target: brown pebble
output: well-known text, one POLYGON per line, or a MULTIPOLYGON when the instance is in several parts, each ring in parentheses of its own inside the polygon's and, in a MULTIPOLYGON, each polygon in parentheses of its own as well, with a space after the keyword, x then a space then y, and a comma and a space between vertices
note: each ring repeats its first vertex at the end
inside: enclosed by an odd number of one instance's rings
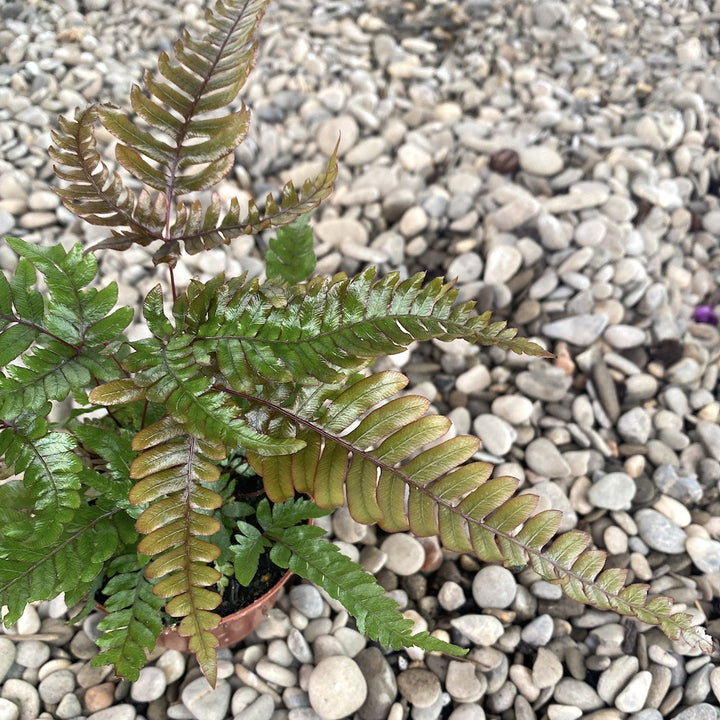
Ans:
POLYGON ((556 358, 554 364, 562 369, 568 376, 573 377, 575 370, 575 364, 570 354, 567 344, 563 342, 558 342, 555 351, 556 358))
POLYGON ((423 537, 418 539, 425 549, 425 560, 421 568, 421 572, 434 572, 438 570, 442 564, 443 560, 443 553, 438 540, 436 537, 423 537))
POLYGON ((490 168, 495 172, 502 174, 510 174, 516 171, 519 166, 519 156, 517 152, 509 148, 504 148, 494 153, 490 158, 490 168))
POLYGON ((84 705, 87 711, 91 713, 110 707, 114 703, 115 684, 112 682, 107 682, 88 688, 84 697, 84 705))

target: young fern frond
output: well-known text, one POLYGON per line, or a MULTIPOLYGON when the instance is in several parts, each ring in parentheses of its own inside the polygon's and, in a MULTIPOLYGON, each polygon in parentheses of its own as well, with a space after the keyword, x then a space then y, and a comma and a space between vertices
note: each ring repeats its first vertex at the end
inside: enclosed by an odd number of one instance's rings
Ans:
POLYGON ((163 193, 151 193, 143 188, 137 196, 125 185, 118 172, 111 172, 101 158, 94 133, 99 111, 95 105, 84 109, 76 109, 73 120, 66 117, 59 118, 60 129, 52 132, 53 145, 48 150, 55 164, 54 173, 68 184, 56 190, 68 210, 89 223, 110 228, 112 237, 102 243, 118 249, 126 249, 135 244, 146 246, 157 240, 162 240, 168 209, 168 201, 163 193))
POLYGON ((661 627, 672 639, 681 638, 706 650, 713 646, 702 629, 691 626, 691 615, 674 612, 669 598, 648 600, 645 585, 624 586, 625 571, 610 569, 601 572, 606 554, 586 549, 591 539, 580 531, 563 534, 547 545, 558 528, 559 514, 552 510, 536 513, 537 496, 515 494, 519 480, 508 477, 491 478, 492 465, 480 461, 467 464, 479 445, 475 438, 464 436, 441 440, 450 426, 447 418, 425 414, 429 403, 422 398, 400 397, 375 407, 377 401, 404 387, 408 379, 398 373, 384 372, 362 379, 341 392, 313 418, 278 406, 273 411, 295 422, 306 448, 292 455, 265 459, 251 452, 250 461, 263 478, 268 496, 279 503, 297 491, 309 494, 321 508, 337 507, 346 502, 352 518, 363 523, 375 522, 389 531, 409 530, 420 536, 438 535, 447 548, 457 552, 471 552, 484 561, 501 562, 513 568, 530 564, 543 579, 562 584, 568 597, 605 609, 610 609, 661 627))
POLYGON ((205 14, 209 29, 196 41, 185 30, 174 45, 172 56, 163 51, 158 58, 158 72, 146 71, 144 78, 146 94, 137 86, 132 88, 131 101, 133 108, 150 129, 141 128, 122 111, 108 107, 100 108, 101 123, 120 141, 116 148, 116 157, 126 170, 143 184, 169 196, 177 196, 214 186, 232 170, 234 148, 243 141, 249 125, 249 112, 244 105, 234 113, 227 110, 237 96, 254 64, 257 52, 256 31, 270 0, 223 0, 205 14), (225 112, 218 117, 218 110, 225 112))
POLYGON ((337 174, 336 152, 330 157, 326 169, 313 181, 307 181, 299 193, 290 182, 283 188, 280 203, 269 194, 262 213, 253 201, 244 217, 239 202, 234 197, 224 214, 218 196, 213 196, 206 207, 198 200, 186 201, 182 197, 217 185, 233 169, 235 148, 246 138, 251 114, 244 104, 236 111, 229 110, 254 65, 258 47, 254 36, 270 0, 220 0, 205 15, 210 29, 199 39, 193 39, 185 30, 170 54, 163 51, 159 58, 157 74, 146 70, 143 89, 134 84, 131 93, 131 104, 138 117, 130 119, 124 111, 106 104, 76 112, 74 120, 60 119, 60 131, 53 133, 54 147, 50 150, 57 176, 69 183, 58 191, 68 209, 88 222, 109 227, 112 234, 94 247, 124 250, 136 243, 145 246, 160 240, 153 262, 176 264, 182 247, 191 255, 229 242, 236 237, 289 223, 315 207, 330 194, 337 174), (126 187, 120 175, 108 169, 97 150, 94 131, 97 120, 118 140, 115 153, 119 163, 142 186, 137 196, 126 187))

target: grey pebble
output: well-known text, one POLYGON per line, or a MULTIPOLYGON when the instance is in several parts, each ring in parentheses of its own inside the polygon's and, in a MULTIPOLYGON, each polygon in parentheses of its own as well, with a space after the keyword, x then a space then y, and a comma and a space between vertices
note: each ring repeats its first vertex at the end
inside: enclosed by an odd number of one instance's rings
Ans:
POLYGON ((482 414, 477 416, 473 424, 474 433, 480 438, 483 450, 496 456, 503 456, 507 454, 518 436, 515 430, 508 422, 490 414, 482 414))
POLYGON ((524 642, 534 647, 541 647, 547 645, 553 636, 554 630, 554 625, 552 617, 547 614, 542 614, 535 618, 524 627, 521 632, 521 637, 524 642))
POLYGON ((532 668, 532 677, 534 685, 538 688, 543 689, 552 687, 557 684, 563 676, 563 665, 556 655, 550 649, 543 647, 539 647, 532 668))
POLYGON ((710 675, 714 668, 712 664, 708 663, 691 674, 684 685, 683 703, 691 705, 704 701, 711 693, 711 688, 710 675))
POLYGON ((233 717, 233 720, 270 720, 275 710, 275 704, 271 695, 267 694, 261 694, 247 706, 233 717))
POLYGON ((583 681, 572 678, 563 678, 556 686, 554 690, 553 697, 556 702, 566 705, 574 706, 585 712, 597 710, 603 707, 604 703, 597 693, 590 685, 583 681))
POLYGON ((467 614, 451 620, 451 625, 471 641, 477 645, 486 646, 491 646, 501 637, 504 631, 502 624, 497 618, 487 615, 471 614, 467 614))
POLYGON ((636 492, 636 485, 634 480, 624 472, 613 472, 605 474, 595 481, 588 491, 587 495, 588 499, 594 506, 616 511, 630 509, 632 500, 636 492))
POLYGON ((493 414, 512 425, 520 425, 529 421, 533 411, 533 404, 529 399, 519 395, 514 394, 512 395, 499 395, 493 402, 491 408, 493 414))
POLYGON ((300 612, 307 618, 311 619, 321 617, 325 604, 323 599, 318 589, 313 585, 302 583, 291 588, 289 595, 290 602, 294 608, 300 612))
POLYGON ((430 708, 440 697, 442 690, 439 680, 435 674, 424 668, 417 667, 403 671, 397 677, 397 683, 400 694, 411 704, 420 708, 430 708))
POLYGON ((335 720, 351 715, 359 709, 365 701, 367 696, 367 683, 357 663, 350 658, 343 656, 333 656, 321 660, 312 671, 309 676, 307 690, 311 706, 322 720, 335 720))
POLYGON ((458 609, 465 603, 466 599, 464 590, 459 584, 453 581, 445 581, 438 591, 438 601, 440 605, 444 610, 451 611, 458 609))
POLYGON ((486 716, 482 707, 475 703, 469 703, 457 705, 448 717, 448 720, 485 720, 486 716))
POLYGON ((546 438, 537 438, 528 445, 525 452, 525 460, 530 469, 540 475, 550 479, 557 478, 563 478, 570 475, 571 471, 569 466, 553 442, 546 438))
POLYGON ((699 482, 696 474, 669 464, 665 464, 656 468, 653 474, 653 484, 663 493, 678 500, 684 504, 698 503, 703 497, 703 489, 699 482))
POLYGON ((422 544, 414 537, 405 533, 396 533, 388 536, 381 544, 380 550, 387 555, 386 568, 399 575, 405 576, 414 574, 420 570, 425 560, 425 550, 422 544))
POLYGON ((607 315, 600 313, 595 314, 583 314, 565 318, 544 324, 542 328, 543 334, 551 338, 564 341, 582 347, 586 347, 592 344, 604 331, 608 323, 607 315))
POLYGON ((3 699, 11 701, 17 705, 20 709, 19 720, 36 720, 40 710, 40 697, 37 689, 30 683, 24 680, 15 678, 5 679, 0 695, 3 699))
POLYGON ((309 664, 313 662, 313 654, 310 646, 300 630, 294 627, 290 631, 287 638, 287 647, 293 657, 302 664, 309 664))
POLYGON ((495 692, 487 695, 486 705, 491 712, 500 714, 509 710, 512 706, 518 691, 516 687, 512 682, 508 680, 495 692))
POLYGON ((495 565, 490 565, 480 569, 474 576, 472 584, 472 597, 480 608, 506 608, 511 605, 515 597, 517 589, 517 583, 512 573, 506 568, 495 565))
POLYGON ((720 426, 714 423, 700 421, 696 427, 698 435, 705 448, 715 460, 720 461, 720 426))
POLYGON ((454 700, 459 703, 470 703, 477 702, 483 695, 487 688, 487 681, 484 676, 476 672, 474 664, 461 661, 457 661, 451 660, 448 666, 445 682, 445 687, 447 691, 454 700))
POLYGON ((637 524, 640 537, 650 548, 671 554, 681 553, 685 550, 686 533, 668 518, 654 509, 646 508, 635 513, 634 518, 637 524))
POLYGON ((497 245, 490 250, 486 258, 483 278, 486 282, 499 284, 508 282, 516 273, 522 265, 523 259, 521 252, 513 245, 497 245))
POLYGON ((262 679, 283 687, 293 687, 297 682, 297 674, 293 669, 287 668, 272 662, 265 657, 262 657, 255 666, 255 671, 262 679))
POLYGON ((167 686, 167 678, 165 673, 162 668, 154 667, 151 666, 142 668, 139 675, 138 680, 132 683, 130 691, 131 698, 137 702, 150 702, 159 698, 164 694, 167 686))
POLYGON ((607 669, 603 670, 598 680, 597 687, 597 693, 607 704, 613 704, 617 696, 622 689, 638 671, 639 667, 639 661, 634 655, 625 655, 620 657, 613 659, 607 669))
MULTIPOLYGON (((109 707, 91 714, 87 716, 87 720, 135 720, 137 713, 136 707, 130 704, 123 703, 109 707)), ((196 720, 205 720, 205 716, 198 715, 196 720)))
POLYGON ((165 675, 166 682, 170 684, 181 678, 185 672, 186 664, 186 657, 181 651, 169 649, 165 651, 157 660, 155 666, 161 669, 165 675))
POLYGON ((646 443, 649 438, 652 427, 651 419, 646 411, 640 407, 635 407, 621 415, 617 421, 616 427, 618 432, 626 442, 642 445, 646 443))
POLYGON ((698 569, 705 573, 715 573, 720 572, 720 541, 709 539, 698 536, 687 537, 685 545, 685 549, 695 565, 698 569))
POLYGON ((717 720, 717 711, 716 707, 708 703, 699 703, 699 704, 686 708, 674 716, 674 720, 717 720))
POLYGON ((572 383, 572 378, 559 368, 543 365, 541 371, 534 366, 532 370, 520 372, 515 379, 518 390, 532 398, 548 402, 556 402, 564 399, 572 383))
POLYGON ((615 705, 620 712, 629 713, 640 711, 644 706, 652 683, 652 674, 645 670, 637 673, 615 698, 615 705))
POLYGON ((60 720, 69 720, 77 716, 81 715, 82 709, 80 702, 76 695, 73 693, 69 693, 61 699, 56 708, 55 713, 60 720))
POLYGON ((38 687, 39 696, 45 704, 58 704, 66 694, 70 693, 74 690, 76 681, 75 675, 70 670, 59 670, 50 674, 41 681, 38 687))
POLYGON ((397 683, 395 674, 379 648, 375 647, 367 647, 357 654, 354 659, 365 679, 367 686, 367 698, 357 712, 358 716, 364 720, 374 720, 380 717, 386 717, 397 695, 397 683))
POLYGON ((10 640, 1 636, 0 637, 0 683, 4 680, 15 659, 16 651, 16 644, 10 640))
POLYGON ((19 705, 5 698, 0 698, 0 720, 18 720, 20 716, 20 709, 19 705))
POLYGON ((218 680, 216 687, 212 688, 204 677, 198 677, 183 688, 181 698, 184 706, 199 720, 222 720, 228 712, 232 690, 231 685, 225 680, 218 680))

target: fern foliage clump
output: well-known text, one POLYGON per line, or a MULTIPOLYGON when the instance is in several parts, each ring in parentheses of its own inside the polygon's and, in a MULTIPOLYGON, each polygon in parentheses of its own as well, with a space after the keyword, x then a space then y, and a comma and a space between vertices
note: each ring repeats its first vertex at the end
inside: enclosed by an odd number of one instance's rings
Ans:
POLYGON ((604 568, 605 554, 591 548, 588 535, 575 531, 558 536, 559 512, 538 509, 534 494, 517 495, 517 479, 493 476, 490 464, 474 461, 479 440, 469 436, 451 437, 449 419, 429 412, 428 400, 404 392, 408 379, 398 372, 372 372, 378 357, 404 351, 413 341, 457 339, 540 357, 547 352, 459 298, 451 283, 367 269, 356 276, 311 277, 315 266, 308 212, 330 193, 338 170, 334 153, 319 177, 266 198, 262 211, 252 201, 244 214, 235 199, 223 208, 218 196, 199 194, 226 178, 249 125, 250 111, 235 100, 256 59, 256 30, 270 0, 218 0, 206 16, 208 31, 199 39, 185 32, 131 93, 132 112, 97 104, 60 120, 51 151, 64 205, 81 219, 109 230, 93 249, 36 246, 12 237, 6 240, 20 258, 12 278, 0 273, 0 455, 7 480, 0 485, 0 605, 7 607, 6 622, 16 621, 28 601, 49 599, 63 592, 71 604, 100 592, 107 610, 96 663, 113 663, 121 674, 134 680, 162 630, 162 616, 176 622, 209 681, 215 683, 218 611, 228 571, 245 585, 256 575, 261 555, 319 585, 353 614, 359 629, 388 647, 415 646, 456 655, 463 651, 427 633, 417 633, 372 577, 340 553, 310 521, 345 503, 355 521, 422 536, 437 535, 448 549, 512 567, 531 566, 542 578, 560 584, 569 597, 661 627, 667 635, 709 650, 709 638, 666 598, 648 598, 645 585, 625 585, 625 571, 604 568), (278 228, 268 247, 266 278, 216 276, 178 289, 173 270, 183 253, 197 253, 270 228, 278 228), (142 303, 145 335, 131 341, 126 334, 136 308, 117 307, 118 287, 98 281, 95 252, 137 246, 153 246, 159 278, 142 303), (253 507, 240 499, 250 481, 247 462, 261 478, 266 498, 253 507), (98 146, 98 125, 116 137, 115 167, 98 146), (53 406, 69 400, 69 416, 51 421, 53 406))

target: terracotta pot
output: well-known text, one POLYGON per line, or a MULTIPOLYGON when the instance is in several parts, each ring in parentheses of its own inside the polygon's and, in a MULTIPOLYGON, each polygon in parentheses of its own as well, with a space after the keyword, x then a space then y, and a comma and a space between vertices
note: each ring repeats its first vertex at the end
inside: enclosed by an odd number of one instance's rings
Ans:
MULTIPOLYGON (((223 617, 220 623, 212 632, 218 639, 220 648, 235 645, 245 638, 264 620, 268 613, 274 606, 281 590, 292 576, 292 572, 288 571, 271 589, 250 605, 230 615, 223 617)), ((188 638, 180 635, 175 627, 168 627, 163 630, 156 643, 156 648, 174 649, 186 652, 188 651, 188 638)))

